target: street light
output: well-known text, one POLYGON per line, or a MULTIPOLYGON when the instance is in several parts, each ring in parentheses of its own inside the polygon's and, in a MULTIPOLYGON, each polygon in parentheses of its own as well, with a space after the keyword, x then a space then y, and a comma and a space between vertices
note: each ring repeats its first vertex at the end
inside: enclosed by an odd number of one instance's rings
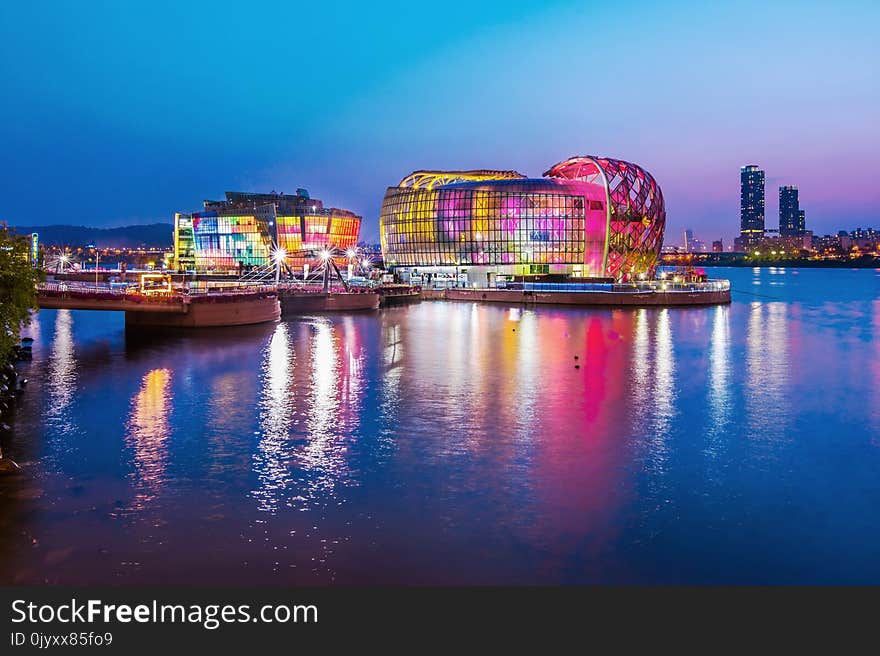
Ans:
POLYGON ((330 251, 326 249, 323 249, 320 253, 320 257, 325 263, 330 257, 330 251))
POLYGON ((273 253, 273 259, 276 265, 275 286, 279 285, 280 281, 281 270, 282 266, 286 259, 287 255, 286 250, 278 246, 273 253))

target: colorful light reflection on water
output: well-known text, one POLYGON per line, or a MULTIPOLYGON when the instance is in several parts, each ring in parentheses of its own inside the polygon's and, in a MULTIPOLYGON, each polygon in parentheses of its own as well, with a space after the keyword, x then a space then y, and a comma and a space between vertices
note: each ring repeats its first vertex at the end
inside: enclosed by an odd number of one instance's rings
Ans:
POLYGON ((387 583, 717 583, 880 582, 880 514, 880 271, 723 270, 733 280, 734 304, 700 309, 589 310, 430 302, 363 315, 306 317, 286 323, 145 340, 124 335, 122 315, 45 310, 31 328, 35 357, 26 374, 32 381, 18 408, 14 435, 1 445, 28 473, 23 483, 2 483, 0 553, 4 582, 387 583))

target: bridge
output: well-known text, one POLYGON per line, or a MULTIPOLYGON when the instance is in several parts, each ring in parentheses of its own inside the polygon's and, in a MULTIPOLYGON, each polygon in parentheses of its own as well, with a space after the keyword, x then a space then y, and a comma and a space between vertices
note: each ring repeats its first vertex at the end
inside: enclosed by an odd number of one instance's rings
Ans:
POLYGON ((40 309, 55 309, 120 311, 125 312, 126 324, 148 327, 209 327, 253 324, 277 320, 281 315, 276 287, 269 285, 245 285, 195 290, 173 289, 169 285, 159 291, 145 291, 141 288, 77 282, 47 282, 37 285, 37 304, 40 309))

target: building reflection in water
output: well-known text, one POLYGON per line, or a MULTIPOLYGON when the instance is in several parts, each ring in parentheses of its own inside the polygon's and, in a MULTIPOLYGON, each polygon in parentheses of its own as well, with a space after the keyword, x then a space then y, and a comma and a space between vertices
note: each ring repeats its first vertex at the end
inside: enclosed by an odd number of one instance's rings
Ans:
POLYGON ((340 406, 340 379, 339 372, 340 358, 333 325, 327 318, 313 323, 311 388, 307 403, 307 442, 299 457, 301 467, 310 474, 306 487, 311 498, 331 493, 337 483, 347 475, 346 452, 347 447, 342 432, 340 406))
POLYGON ((652 394, 654 381, 651 370, 650 349, 650 339, 648 321, 648 309, 642 308, 635 311, 635 324, 633 340, 632 362, 633 380, 633 390, 632 395, 634 414, 647 415, 648 402, 652 394))
POLYGON ((361 341, 357 326, 351 316, 347 316, 342 319, 341 323, 343 342, 343 349, 340 355, 340 413, 339 418, 341 426, 347 434, 354 434, 360 426, 360 422, 364 389, 364 377, 363 366, 365 359, 365 349, 361 341))
POLYGON ((172 375, 170 370, 163 368, 151 370, 143 377, 140 388, 133 400, 126 432, 126 445, 132 452, 133 469, 131 477, 135 493, 130 509, 137 511, 144 510, 159 493, 165 481, 168 455, 168 438, 170 430, 171 400, 170 384, 172 375))
POLYGON ((515 376, 511 378, 511 382, 520 382, 512 389, 515 400, 516 425, 519 439, 531 444, 539 413, 537 405, 540 401, 533 386, 522 383, 526 381, 537 381, 541 379, 540 364, 541 353, 538 342, 538 322, 534 312, 524 312, 520 315, 514 315, 518 333, 515 376))
POLYGON ((77 386, 76 360, 72 330, 73 326, 73 318, 70 310, 61 309, 56 311, 55 328, 48 365, 49 374, 47 382, 48 392, 47 424, 58 434, 68 435, 77 429, 70 412, 71 405, 77 386))
POLYGON ((786 390, 788 384, 789 346, 787 307, 785 303, 770 303, 752 302, 750 310, 746 343, 746 423, 750 437, 781 439, 786 433, 787 419, 789 415, 786 390))
POLYGON ((293 377, 296 372, 288 325, 279 322, 266 348, 262 365, 262 391, 260 401, 260 438, 254 458, 254 466, 260 485, 253 493, 258 502, 259 510, 274 513, 292 480, 290 457, 290 432, 294 416, 294 396, 292 386, 293 377))
POLYGON ((634 312, 633 345, 631 357, 632 385, 631 402, 626 411, 631 417, 633 434, 641 437, 636 443, 636 451, 645 468, 653 473, 649 494, 659 498, 665 494, 663 487, 669 448, 668 439, 676 414, 676 368, 670 310, 666 309, 653 310, 639 309, 634 312))
POLYGON ((673 348, 673 339, 670 321, 670 312, 669 308, 660 309, 657 321, 655 354, 656 362, 656 374, 655 411, 658 433, 668 434, 675 411, 674 403, 675 383, 675 360, 673 348))
POLYGON ((875 349, 875 353, 872 359, 873 384, 871 385, 875 400, 872 405, 873 435, 874 435, 873 442, 876 446, 880 446, 880 299, 873 301, 873 332, 872 339, 875 349))
POLYGON ((709 372, 709 397, 710 415, 708 432, 711 437, 726 433, 731 418, 730 377, 730 348, 729 307, 725 305, 719 305, 713 311, 713 315, 709 356, 710 363, 709 372))
POLYGON ((399 323, 395 321, 386 321, 383 312, 382 325, 382 361, 383 367, 380 385, 380 409, 381 425, 379 438, 381 455, 387 455, 394 445, 393 430, 397 423, 397 417, 400 404, 401 382, 403 369, 404 347, 401 335, 401 328, 399 323))
POLYGON ((275 514, 281 505, 303 508, 326 502, 340 483, 349 482, 351 473, 348 461, 348 436, 358 432, 363 392, 363 356, 356 323, 349 318, 336 323, 328 318, 319 318, 300 323, 301 333, 296 342, 290 333, 296 323, 280 323, 266 349, 261 374, 262 389, 260 404, 260 436, 253 465, 260 487, 252 493, 258 501, 258 510, 275 514), (296 356, 293 343, 306 345, 296 356))

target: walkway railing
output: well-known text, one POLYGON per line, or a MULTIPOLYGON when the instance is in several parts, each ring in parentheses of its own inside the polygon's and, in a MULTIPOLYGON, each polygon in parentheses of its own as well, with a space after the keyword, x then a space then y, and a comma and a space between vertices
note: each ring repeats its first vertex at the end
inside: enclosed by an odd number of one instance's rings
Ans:
POLYGON ((277 288, 273 285, 256 283, 172 289, 171 294, 143 294, 137 283, 119 284, 106 284, 74 281, 38 283, 37 288, 38 295, 99 299, 127 300, 161 302, 178 302, 188 298, 213 297, 262 293, 274 293, 277 288))
POLYGON ((730 283, 726 280, 711 280, 703 282, 678 282, 659 280, 625 283, 543 283, 521 282, 496 282, 496 288, 517 291, 546 292, 594 292, 619 294, 624 293, 668 292, 721 292, 730 290, 730 283))

